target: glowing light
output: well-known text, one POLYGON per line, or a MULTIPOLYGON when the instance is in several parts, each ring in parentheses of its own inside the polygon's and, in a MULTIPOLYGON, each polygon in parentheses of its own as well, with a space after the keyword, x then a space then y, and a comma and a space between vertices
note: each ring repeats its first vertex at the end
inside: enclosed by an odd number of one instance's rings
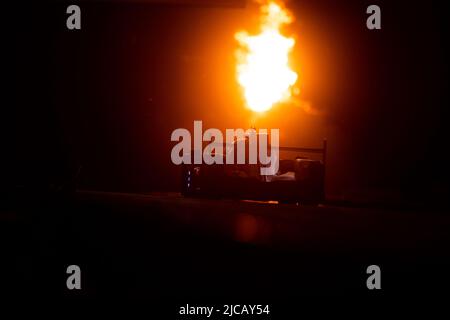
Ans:
POLYGON ((240 46, 237 52, 238 63, 237 68, 237 77, 238 83, 242 86, 247 106, 254 111, 261 112, 269 110, 275 103, 287 101, 291 95, 291 86, 297 81, 297 75, 294 71, 290 69, 288 61, 289 53, 292 49, 295 43, 295 39, 284 36, 280 33, 281 26, 292 22, 292 17, 288 11, 275 1, 269 1, 261 7, 261 33, 256 35, 250 35, 245 31, 241 31, 235 34, 235 38, 239 42, 240 46))

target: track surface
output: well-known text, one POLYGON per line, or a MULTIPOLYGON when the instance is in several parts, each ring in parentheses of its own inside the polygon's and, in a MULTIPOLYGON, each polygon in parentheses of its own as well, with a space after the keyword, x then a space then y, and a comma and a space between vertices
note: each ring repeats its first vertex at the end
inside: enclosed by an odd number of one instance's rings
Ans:
POLYGON ((172 299, 230 297, 277 299, 302 295, 375 294, 366 288, 366 267, 374 263, 382 268, 382 294, 441 295, 448 285, 450 216, 444 212, 418 212, 334 207, 328 206, 310 207, 269 203, 226 200, 186 199, 174 193, 131 194, 79 191, 73 200, 56 202, 48 201, 36 205, 28 203, 20 209, 2 213, 3 243, 7 243, 7 276, 11 294, 36 296, 127 297, 172 299), (83 290, 79 292, 67 292, 65 268, 71 264, 81 265, 83 290))

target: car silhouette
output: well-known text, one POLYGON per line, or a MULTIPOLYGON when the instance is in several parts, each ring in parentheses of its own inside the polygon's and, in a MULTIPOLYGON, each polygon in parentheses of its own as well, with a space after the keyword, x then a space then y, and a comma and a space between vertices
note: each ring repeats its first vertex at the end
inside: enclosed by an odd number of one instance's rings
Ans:
MULTIPOLYGON (((324 184, 327 143, 325 139, 322 148, 279 147, 279 151, 288 151, 296 153, 313 153, 322 154, 322 160, 315 160, 298 156, 292 159, 280 159, 278 173, 271 175, 261 175, 260 170, 263 165, 259 161, 255 164, 182 164, 181 177, 181 191, 184 196, 189 197, 223 198, 257 200, 273 200, 283 203, 296 203, 308 205, 317 205, 325 199, 324 184)), ((220 156, 225 157, 227 152, 231 152, 230 147, 236 151, 239 138, 225 148, 225 154, 220 156)), ((248 160, 249 140, 247 135, 244 139, 245 144, 246 158, 248 160)), ((234 152, 234 157, 238 153, 234 152)))

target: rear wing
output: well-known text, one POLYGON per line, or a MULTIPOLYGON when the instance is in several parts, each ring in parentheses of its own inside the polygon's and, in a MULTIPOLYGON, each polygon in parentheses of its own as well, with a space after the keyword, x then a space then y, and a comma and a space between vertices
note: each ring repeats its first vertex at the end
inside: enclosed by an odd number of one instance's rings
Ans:
POLYGON ((281 151, 289 151, 303 153, 318 154, 322 154, 322 161, 325 169, 326 164, 327 150, 327 141, 328 140, 324 139, 322 148, 309 148, 289 147, 284 147, 280 146, 279 149, 281 151))
MULTIPOLYGON (((293 147, 286 147, 280 146, 278 147, 279 151, 288 151, 302 153, 318 154, 322 154, 322 160, 324 167, 326 163, 327 153, 327 140, 325 139, 324 138, 322 148, 315 148, 293 147)), ((234 143, 213 143, 213 145, 215 145, 221 148, 224 147, 226 151, 229 147, 233 148, 234 147, 234 143)))

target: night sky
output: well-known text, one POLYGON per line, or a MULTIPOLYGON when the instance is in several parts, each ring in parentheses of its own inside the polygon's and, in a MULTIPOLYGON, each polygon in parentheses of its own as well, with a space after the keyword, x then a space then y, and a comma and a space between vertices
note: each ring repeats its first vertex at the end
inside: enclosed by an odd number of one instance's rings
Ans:
MULTIPOLYGON (((3 187, 26 185, 42 185, 65 179, 73 169, 81 165, 80 188, 122 191, 178 190, 179 170, 170 160, 170 133, 177 128, 193 129, 193 120, 203 120, 204 128, 249 128, 253 114, 244 107, 241 92, 235 77, 235 32, 242 29, 256 32, 258 12, 253 4, 244 8, 185 5, 166 5, 148 1, 81 1, 82 28, 79 32, 66 30, 66 2, 19 2, 6 5, 3 22, 7 27, 6 50, 11 56, 10 60, 12 90, 7 93, 14 112, 14 153, 12 168, 4 168, 3 187)), ((287 5, 297 20, 284 31, 296 38, 296 45, 291 56, 292 65, 299 75, 300 99, 310 102, 314 112, 308 112, 294 104, 278 105, 255 123, 257 128, 280 128, 282 145, 319 147, 326 136, 329 142, 329 165, 327 169, 327 192, 332 195, 343 195, 354 190, 390 190, 412 196, 422 192, 449 192, 449 89, 448 39, 446 9, 436 2, 388 1, 319 1, 288 1, 287 5), (379 4, 382 14, 382 30, 366 29, 366 7, 371 4, 379 4)))

